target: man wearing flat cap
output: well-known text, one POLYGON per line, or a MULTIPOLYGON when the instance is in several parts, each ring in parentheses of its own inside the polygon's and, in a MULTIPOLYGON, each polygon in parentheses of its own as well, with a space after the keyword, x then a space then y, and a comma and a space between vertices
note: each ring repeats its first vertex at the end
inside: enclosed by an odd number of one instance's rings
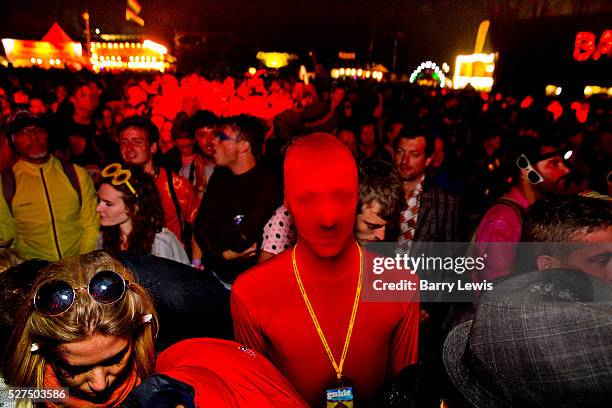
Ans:
POLYGON ((8 129, 8 139, 16 157, 16 161, 14 165, 4 170, 0 175, 2 194, 0 198, 0 245, 14 247, 27 257, 49 260, 57 260, 65 257, 89 252, 95 249, 95 244, 98 233, 98 217, 96 211, 96 198, 93 183, 85 169, 67 162, 61 161, 49 153, 48 132, 46 123, 39 117, 27 111, 19 111, 10 119, 8 129))

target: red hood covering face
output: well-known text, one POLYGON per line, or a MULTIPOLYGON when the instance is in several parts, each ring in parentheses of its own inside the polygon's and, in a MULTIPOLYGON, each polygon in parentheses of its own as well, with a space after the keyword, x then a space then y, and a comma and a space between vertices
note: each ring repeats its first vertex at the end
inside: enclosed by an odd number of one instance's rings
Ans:
MULTIPOLYGON (((334 136, 322 133, 317 133, 298 139, 288 150, 284 164, 286 205, 290 211, 296 227, 299 245, 318 257, 327 258, 337 256, 349 241, 354 241, 353 233, 358 195, 357 167, 354 158, 346 146, 334 136)), ((318 267, 315 265, 307 265, 308 269, 318 267)))

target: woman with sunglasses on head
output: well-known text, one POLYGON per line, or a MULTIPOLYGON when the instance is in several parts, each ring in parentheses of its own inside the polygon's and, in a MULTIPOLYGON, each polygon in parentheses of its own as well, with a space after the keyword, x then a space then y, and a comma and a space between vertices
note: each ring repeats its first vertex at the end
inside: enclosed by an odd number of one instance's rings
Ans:
POLYGON ((6 382, 13 387, 33 387, 42 391, 64 387, 69 389, 62 402, 53 402, 46 401, 46 406, 95 407, 116 407, 140 381, 151 374, 155 363, 154 340, 157 333, 157 316, 151 299, 145 289, 134 283, 134 278, 123 265, 103 252, 97 251, 86 255, 68 258, 49 265, 41 270, 32 288, 33 300, 21 305, 7 350, 3 372, 6 382))
POLYGON ((25 302, 20 308, 7 351, 3 374, 11 389, 29 387, 45 394, 44 403, 47 407, 196 407, 277 408, 286 407, 307 408, 306 404, 293 387, 265 357, 233 341, 205 338, 184 340, 173 345, 161 353, 155 362, 154 342, 158 332, 158 317, 148 293, 122 264, 103 251, 95 251, 88 254, 64 259, 42 268, 32 287, 30 302, 25 302), (56 394, 63 391, 63 398, 56 394))
POLYGON ((104 168, 100 173, 100 178, 97 185, 99 203, 96 209, 100 217, 101 231, 96 248, 114 251, 125 251, 133 255, 138 256, 151 254, 190 265, 189 259, 184 249, 174 234, 164 227, 164 215, 158 191, 154 179, 137 166, 129 169, 122 168, 120 164, 114 163, 104 168))

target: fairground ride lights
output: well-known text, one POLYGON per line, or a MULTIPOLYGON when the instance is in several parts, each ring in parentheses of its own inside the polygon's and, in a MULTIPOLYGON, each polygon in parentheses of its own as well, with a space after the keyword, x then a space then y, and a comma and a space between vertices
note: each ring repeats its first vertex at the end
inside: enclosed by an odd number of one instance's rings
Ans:
POLYGON ((166 55, 168 51, 166 47, 160 44, 150 40, 146 39, 143 43, 142 45, 143 47, 151 50, 160 54, 161 55, 166 55))
POLYGON ((437 79, 436 82, 439 82, 440 89, 444 87, 446 81, 446 77, 442 70, 433 62, 428 60, 428 61, 423 62, 414 70, 410 76, 409 81, 410 83, 414 83, 418 79, 420 74, 424 72, 431 72, 432 78, 437 79))

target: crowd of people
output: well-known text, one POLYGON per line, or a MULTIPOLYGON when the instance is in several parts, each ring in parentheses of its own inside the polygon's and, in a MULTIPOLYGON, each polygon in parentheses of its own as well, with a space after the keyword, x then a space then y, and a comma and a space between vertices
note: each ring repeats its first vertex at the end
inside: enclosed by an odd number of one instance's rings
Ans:
MULTIPOLYGON (((0 259, 2 377, 8 387, 68 388, 69 396, 46 406, 146 407, 253 406, 401 407, 456 407, 603 406, 612 398, 612 363, 603 357, 612 350, 612 106, 607 98, 578 99, 419 87, 391 82, 318 79, 309 84, 264 70, 245 75, 193 74, 178 77, 172 74, 144 75, 8 69, 0 72, 0 259), (401 301, 362 301, 370 255, 380 241, 399 254, 428 254, 440 243, 469 243, 469 255, 485 257, 485 267, 465 274, 471 283, 495 282, 494 290, 480 292, 462 302, 438 302, 414 292, 401 301)), ((432 278, 433 271, 419 271, 418 277, 432 278)), ((14 405, 6 390, 0 401, 14 405)))

